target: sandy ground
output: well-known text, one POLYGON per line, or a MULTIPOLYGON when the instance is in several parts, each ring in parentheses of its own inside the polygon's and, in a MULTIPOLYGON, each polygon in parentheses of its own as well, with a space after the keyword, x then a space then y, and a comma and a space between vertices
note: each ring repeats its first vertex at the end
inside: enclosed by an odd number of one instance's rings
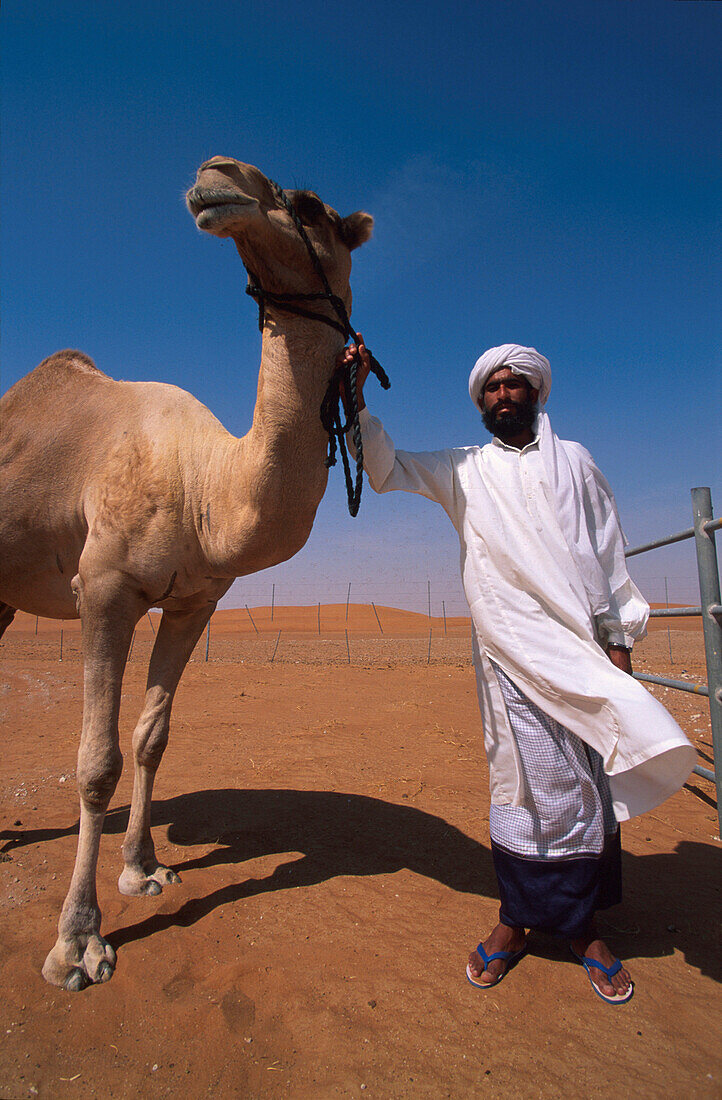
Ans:
MULTIPOLYGON (((466 955, 495 922, 498 903, 487 835, 488 788, 465 620, 439 622, 385 608, 338 608, 317 608, 217 614, 208 640, 203 637, 178 691, 171 739, 156 786, 154 833, 160 856, 180 873, 183 882, 156 898, 126 899, 115 890, 131 786, 130 736, 141 702, 153 624, 140 623, 126 677, 121 722, 126 768, 109 813, 97 877, 104 932, 120 955, 113 981, 75 995, 47 986, 40 976, 73 865, 78 820, 74 776, 82 681, 78 627, 19 616, 0 644, 0 719, 4 733, 0 788, 3 823, 0 863, 0 1097, 323 1097, 327 1096, 430 1097, 720 1097, 720 848, 713 786, 697 777, 662 807, 623 829, 626 902, 602 917, 605 934, 633 971, 637 992, 628 1006, 610 1008, 597 998, 564 944, 536 935, 529 956, 494 991, 478 992, 464 978, 466 955)), ((696 623, 676 619, 670 632, 659 622, 635 655, 636 668, 699 682, 703 679, 702 640, 696 623)), ((712 760, 707 703, 702 697, 654 688, 698 745, 704 762, 712 760)))

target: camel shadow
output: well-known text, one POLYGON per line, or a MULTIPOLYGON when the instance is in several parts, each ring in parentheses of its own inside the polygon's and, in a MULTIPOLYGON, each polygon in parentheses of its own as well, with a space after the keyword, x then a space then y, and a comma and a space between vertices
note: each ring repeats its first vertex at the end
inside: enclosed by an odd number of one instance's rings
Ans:
MULTIPOLYGON (((419 809, 361 795, 324 791, 222 789, 193 792, 153 803, 152 826, 167 828, 168 839, 177 846, 213 845, 211 850, 173 865, 178 872, 224 865, 232 866, 263 857, 302 852, 279 864, 269 876, 232 881, 203 897, 188 899, 173 912, 156 913, 107 935, 114 948, 175 927, 193 925, 218 907, 265 893, 315 885, 335 877, 384 875, 407 869, 456 891, 489 899, 499 897, 490 850, 443 819, 419 809)), ((719 946, 718 918, 722 873, 722 849, 712 844, 682 840, 673 853, 623 854, 624 906, 600 915, 600 928, 615 950, 625 957, 659 958, 682 952, 688 964, 722 982, 722 953, 719 946)), ((77 833, 77 823, 64 829, 29 830, 13 834, 5 849, 77 833)), ((531 948, 537 956, 568 959, 567 946, 549 937, 534 935, 531 948)), ((128 806, 113 809, 106 818, 106 833, 122 834, 127 827, 128 806)))
MULTIPOLYGON (((202 898, 189 899, 175 913, 157 914, 107 936, 115 947, 171 927, 193 925, 217 907, 263 893, 316 885, 335 877, 352 876, 362 877, 389 874, 406 868, 459 892, 498 897, 490 850, 440 818, 410 806, 401 806, 366 796, 324 791, 226 789, 196 792, 153 803, 152 826, 167 826, 169 840, 176 845, 216 845, 210 852, 173 865, 178 873, 194 869, 236 864, 271 855, 301 852, 305 854, 282 863, 266 878, 232 882, 202 898)), ((110 830, 122 831, 127 814, 118 812, 110 830)))

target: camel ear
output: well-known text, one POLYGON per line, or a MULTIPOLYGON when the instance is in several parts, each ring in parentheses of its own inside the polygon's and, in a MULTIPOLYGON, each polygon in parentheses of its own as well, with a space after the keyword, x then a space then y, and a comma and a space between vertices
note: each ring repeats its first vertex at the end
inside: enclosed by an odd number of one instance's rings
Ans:
POLYGON ((372 216, 362 211, 358 211, 342 219, 340 223, 340 235, 349 250, 353 250, 363 244, 371 237, 374 221, 372 216))

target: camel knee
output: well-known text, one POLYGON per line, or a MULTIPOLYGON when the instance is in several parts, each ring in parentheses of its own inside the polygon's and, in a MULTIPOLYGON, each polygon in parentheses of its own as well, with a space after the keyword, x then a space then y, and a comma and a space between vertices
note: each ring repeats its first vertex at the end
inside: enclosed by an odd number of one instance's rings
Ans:
POLYGON ((136 765, 156 770, 160 763, 169 739, 170 711, 172 698, 167 692, 157 693, 155 698, 146 702, 146 706, 133 736, 133 748, 136 765))
POLYGON ((137 765, 154 770, 158 768, 169 739, 169 725, 166 721, 149 730, 135 741, 134 746, 135 761, 137 765))
POLYGON ((103 754, 101 758, 93 758, 87 753, 81 753, 78 763, 77 776, 78 791, 83 804, 90 809, 105 811, 118 783, 123 767, 123 757, 118 747, 116 747, 103 754))

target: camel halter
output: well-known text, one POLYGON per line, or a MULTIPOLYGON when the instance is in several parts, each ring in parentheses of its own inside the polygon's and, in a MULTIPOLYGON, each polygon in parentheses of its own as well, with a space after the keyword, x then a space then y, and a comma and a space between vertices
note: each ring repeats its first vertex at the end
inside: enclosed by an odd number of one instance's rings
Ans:
MULTIPOLYGON (((363 446, 359 420, 357 388, 357 370, 359 358, 357 352, 351 364, 338 368, 331 377, 320 411, 321 422, 329 437, 326 468, 336 465, 337 446, 341 455, 346 486, 349 512, 353 518, 358 514, 363 484, 363 446), (351 429, 356 455, 356 470, 355 483, 352 478, 344 435, 351 429), (342 381, 350 404, 350 416, 344 424, 341 415, 340 386, 342 381)), ((292 203, 278 184, 269 180, 274 195, 287 211, 307 249, 315 271, 324 289, 321 293, 275 293, 264 290, 255 275, 247 268, 248 278, 246 293, 257 302, 259 309, 259 329, 263 331, 267 303, 281 310, 321 322, 339 331, 345 340, 349 339, 358 347, 359 337, 352 327, 343 300, 332 292, 318 255, 292 203), (327 301, 336 313, 338 320, 297 303, 327 301)), ((384 390, 390 387, 388 376, 375 358, 371 355, 371 368, 384 390)))

